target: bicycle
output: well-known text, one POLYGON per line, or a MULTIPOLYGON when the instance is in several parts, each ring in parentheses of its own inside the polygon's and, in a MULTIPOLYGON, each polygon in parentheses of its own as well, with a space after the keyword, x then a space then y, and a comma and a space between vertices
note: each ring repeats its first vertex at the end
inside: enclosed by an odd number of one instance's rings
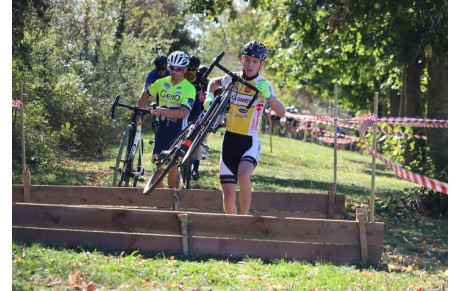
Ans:
POLYGON ((207 135, 211 132, 215 133, 221 123, 225 111, 232 96, 232 89, 238 83, 245 85, 255 91, 256 93, 246 107, 248 110, 258 97, 259 91, 256 87, 233 73, 219 63, 225 53, 221 52, 213 61, 204 75, 203 78, 207 77, 214 67, 217 67, 233 78, 232 80, 215 99, 208 110, 201 113, 195 122, 186 127, 166 148, 161 154, 156 157, 155 163, 157 167, 153 172, 144 188, 143 194, 150 194, 163 179, 173 166, 180 166, 188 163, 191 158, 196 147, 201 144, 207 135))
POLYGON ((111 114, 112 120, 115 116, 115 110, 117 106, 120 107, 126 108, 133 111, 130 123, 126 128, 120 143, 113 174, 112 186, 122 187, 123 185, 128 188, 131 178, 133 179, 132 186, 136 187, 138 181, 144 181, 141 177, 144 173, 144 168, 142 163, 142 159, 144 146, 141 131, 141 124, 137 124, 138 118, 151 113, 149 112, 156 107, 156 103, 152 103, 149 108, 140 108, 136 106, 132 106, 125 104, 119 103, 120 96, 117 95, 111 109, 111 114), (123 166, 120 168, 120 162, 123 161, 123 166), (134 169, 134 164, 137 159, 136 167, 134 169), (122 160, 123 153, 125 153, 124 159, 122 160))

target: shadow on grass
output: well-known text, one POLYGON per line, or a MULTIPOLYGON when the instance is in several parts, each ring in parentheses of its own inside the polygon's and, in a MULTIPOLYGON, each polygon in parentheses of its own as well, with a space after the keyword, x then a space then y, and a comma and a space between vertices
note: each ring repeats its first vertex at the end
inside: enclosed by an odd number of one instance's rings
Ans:
MULTIPOLYGON (((299 191, 306 193, 317 192, 319 191, 325 194, 329 193, 328 192, 328 182, 322 182, 305 179, 284 179, 276 177, 255 174, 251 176, 251 181, 255 184, 262 185, 263 191, 270 191, 277 192, 280 186, 300 189, 299 191)), ((349 196, 352 198, 362 197, 367 199, 370 195, 369 188, 366 188, 353 185, 353 186, 338 184, 337 187, 337 193, 343 195, 349 196)), ((399 195, 402 193, 399 191, 387 191, 379 194, 379 196, 382 200, 395 195, 399 195)))
MULTIPOLYGON (((42 166, 31 168, 32 184, 45 185, 93 185, 101 180, 101 176, 110 173, 112 170, 108 167, 107 171, 102 174, 99 172, 93 170, 83 169, 73 169, 60 165, 48 166, 42 166)), ((13 184, 22 184, 22 173, 18 170, 14 171, 13 169, 13 184)))
MULTIPOLYGON (((393 173, 389 167, 383 164, 377 164, 376 162, 376 176, 381 176, 391 178, 400 179, 399 175, 398 177, 394 172, 393 173), (391 171, 391 173, 385 172, 386 171, 391 171)), ((352 163, 354 163, 362 165, 367 169, 365 170, 361 170, 361 172, 367 174, 367 175, 371 175, 372 171, 372 163, 362 162, 364 161, 359 161, 351 159, 343 158, 346 160, 352 163)))

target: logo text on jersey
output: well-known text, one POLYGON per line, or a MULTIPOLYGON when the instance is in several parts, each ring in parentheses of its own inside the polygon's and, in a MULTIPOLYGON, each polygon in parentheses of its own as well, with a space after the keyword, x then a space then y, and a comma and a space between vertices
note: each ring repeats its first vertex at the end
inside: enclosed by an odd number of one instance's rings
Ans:
MULTIPOLYGON (((167 93, 167 91, 166 90, 162 90, 160 93, 160 97, 168 99, 168 100, 172 100, 179 101, 181 97, 179 96, 181 95, 176 93, 175 95, 167 93)), ((178 93, 180 93, 179 91, 178 93)))

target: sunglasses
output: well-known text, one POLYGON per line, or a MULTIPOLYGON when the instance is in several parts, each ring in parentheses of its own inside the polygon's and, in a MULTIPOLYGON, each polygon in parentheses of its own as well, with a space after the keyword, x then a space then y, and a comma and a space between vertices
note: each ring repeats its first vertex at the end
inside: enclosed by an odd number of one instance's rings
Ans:
POLYGON ((183 68, 171 66, 169 66, 170 70, 175 72, 179 72, 183 71, 183 68))
POLYGON ((156 70, 161 71, 166 71, 167 68, 165 67, 163 68, 159 68, 156 70))
POLYGON ((197 68, 188 68, 188 71, 196 71, 199 69, 197 68))

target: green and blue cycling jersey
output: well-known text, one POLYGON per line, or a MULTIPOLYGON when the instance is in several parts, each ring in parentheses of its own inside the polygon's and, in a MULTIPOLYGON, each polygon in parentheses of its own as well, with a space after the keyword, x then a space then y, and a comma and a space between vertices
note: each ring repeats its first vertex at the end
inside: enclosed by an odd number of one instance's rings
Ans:
MULTIPOLYGON (((181 107, 185 107, 190 112, 195 100, 196 90, 194 86, 189 81, 185 79, 178 84, 174 85, 171 82, 171 75, 157 80, 150 86, 147 91, 150 96, 155 96, 158 92, 159 100, 158 106, 161 107, 171 109, 178 109, 181 107)), ((175 119, 162 116, 159 119, 159 126, 155 141, 154 154, 160 153, 188 124, 188 115, 183 119, 175 119)))

